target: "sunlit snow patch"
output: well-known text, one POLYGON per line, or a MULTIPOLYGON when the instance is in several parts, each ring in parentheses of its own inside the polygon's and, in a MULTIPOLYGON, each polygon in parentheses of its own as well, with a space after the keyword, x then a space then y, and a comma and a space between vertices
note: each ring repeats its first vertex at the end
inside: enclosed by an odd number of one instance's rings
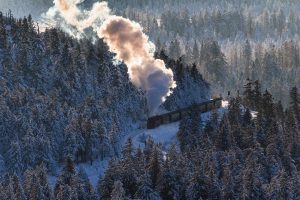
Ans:
POLYGON ((258 112, 254 111, 251 111, 251 114, 252 118, 257 118, 258 112))
POLYGON ((163 147, 167 149, 173 144, 177 142, 176 136, 179 129, 179 122, 175 122, 177 123, 173 123, 165 125, 159 126, 158 128, 154 129, 146 129, 142 131, 134 137, 133 138, 134 145, 137 147, 139 146, 143 148, 146 140, 150 137, 157 143, 160 143, 163 147))
POLYGON ((229 104, 229 102, 227 101, 222 101, 222 107, 224 108, 228 108, 229 104))

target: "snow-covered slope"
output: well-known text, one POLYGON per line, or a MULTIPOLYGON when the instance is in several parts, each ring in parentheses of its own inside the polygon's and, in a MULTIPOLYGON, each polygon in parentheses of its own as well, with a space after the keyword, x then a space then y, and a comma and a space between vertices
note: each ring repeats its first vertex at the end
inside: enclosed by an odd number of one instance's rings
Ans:
POLYGON ((165 125, 159 126, 158 128, 154 129, 145 129, 143 130, 138 134, 133 137, 133 142, 136 147, 144 147, 144 144, 147 138, 151 137, 156 143, 160 143, 164 148, 168 148, 171 145, 177 142, 176 135, 178 131, 179 127, 179 122, 175 122, 177 123, 173 123, 165 125))
MULTIPOLYGON (((156 143, 160 143, 164 149, 168 149, 172 144, 176 144, 177 143, 177 139, 176 135, 179 129, 179 122, 174 122, 176 123, 171 123, 166 125, 162 125, 155 129, 143 129, 136 132, 135 135, 131 135, 132 138, 135 146, 138 147, 143 147, 144 145, 145 140, 149 137, 151 137, 156 143)), ((218 111, 220 117, 223 117, 222 116, 227 109, 228 105, 228 101, 222 101, 222 106, 218 111)), ((206 112, 208 113, 203 113, 201 116, 202 122, 205 124, 210 118, 212 113, 210 112, 206 112)))
MULTIPOLYGON (((161 144, 164 151, 168 150, 172 145, 178 143, 177 138, 177 133, 179 129, 179 122, 174 122, 176 123, 171 123, 166 125, 162 125, 154 129, 150 129, 140 128, 136 125, 136 130, 132 132, 123 140, 123 145, 130 136, 133 141, 134 146, 144 148, 144 143, 147 138, 151 137, 155 143, 161 144)), ((100 176, 103 176, 108 165, 108 161, 107 159, 103 161, 95 161, 92 165, 89 163, 77 165, 78 170, 81 166, 85 170, 89 178, 91 183, 96 187, 98 180, 100 176)), ((228 101, 222 101, 222 107, 218 110, 220 119, 226 111, 228 106, 228 101)), ((210 119, 212 112, 202 113, 201 118, 204 124, 210 119)), ((50 176, 49 181, 51 186, 55 186, 54 185, 56 181, 56 177, 50 176)))

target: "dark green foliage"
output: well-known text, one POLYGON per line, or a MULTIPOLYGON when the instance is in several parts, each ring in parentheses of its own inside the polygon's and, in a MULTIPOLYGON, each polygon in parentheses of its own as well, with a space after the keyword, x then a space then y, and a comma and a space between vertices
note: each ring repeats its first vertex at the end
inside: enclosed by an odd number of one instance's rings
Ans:
POLYGON ((212 81, 216 81, 217 83, 222 85, 225 83, 226 73, 226 67, 227 63, 226 63, 224 54, 221 51, 220 47, 217 42, 213 41, 209 41, 202 44, 201 51, 201 65, 203 65, 206 71, 210 74, 214 76, 212 81))
POLYGON ((180 143, 180 147, 182 151, 190 150, 196 148, 199 144, 198 140, 199 141, 203 133, 202 130, 201 121, 201 117, 197 109, 192 109, 183 119, 180 123, 179 132, 178 131, 177 137, 180 143))
POLYGON ((209 99, 210 91, 210 86, 203 77, 198 70, 196 64, 190 65, 185 64, 181 58, 177 60, 171 59, 167 56, 166 56, 164 51, 161 51, 157 57, 164 60, 167 66, 167 67, 171 68, 174 72, 174 78, 176 82, 177 87, 173 90, 171 95, 167 98, 163 105, 165 108, 171 111, 186 107, 196 103, 200 103, 209 99))
POLYGON ((296 121, 297 119, 299 124, 300 122, 300 94, 297 87, 296 86, 292 88, 290 92, 290 100, 291 98, 290 105, 290 112, 294 113, 294 114, 296 118, 296 121))
POLYGON ((224 151, 226 151, 230 149, 234 144, 234 139, 232 135, 232 131, 230 130, 229 123, 229 119, 225 116, 222 121, 220 126, 218 136, 216 140, 216 146, 217 150, 224 151))
MULTIPOLYGON (((150 194, 158 193, 162 199, 258 199, 287 198, 296 200, 299 196, 297 189, 299 185, 299 138, 294 134, 300 130, 288 120, 294 114, 283 110, 279 104, 274 104, 270 93, 266 90, 261 101, 251 104, 261 109, 253 117, 251 110, 240 103, 240 98, 245 100, 246 96, 231 98, 228 110, 222 117, 221 122, 218 121, 218 115, 214 113, 205 128, 202 128, 200 118, 196 116, 197 112, 191 113, 181 122, 178 135, 181 151, 176 150, 176 146, 171 147, 164 159, 160 159, 161 150, 150 140, 144 149, 137 154, 131 154, 133 159, 144 160, 137 165, 144 170, 135 170, 135 176, 141 181, 134 197, 142 196, 148 199, 150 194), (204 141, 211 144, 203 148, 198 141, 204 141), (208 141, 202 136, 208 134, 208 141)), ((128 167, 130 162, 126 157, 108 169, 118 171, 116 177, 123 177, 133 167, 128 167)), ((252 88, 250 98, 252 98, 258 89, 252 88)), ((259 82, 255 82, 256 87, 259 82)))

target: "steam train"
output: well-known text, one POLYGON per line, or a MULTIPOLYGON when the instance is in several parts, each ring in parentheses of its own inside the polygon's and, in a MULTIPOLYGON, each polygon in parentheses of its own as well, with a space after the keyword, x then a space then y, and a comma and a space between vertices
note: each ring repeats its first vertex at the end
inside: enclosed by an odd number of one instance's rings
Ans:
POLYGON ((149 129, 153 129, 161 125, 167 124, 179 121, 184 117, 188 115, 191 110, 196 109, 201 113, 203 113, 216 109, 220 108, 222 105, 222 98, 217 98, 209 101, 203 102, 199 104, 196 104, 192 106, 182 109, 161 115, 152 117, 149 118, 147 122, 147 128, 149 129))

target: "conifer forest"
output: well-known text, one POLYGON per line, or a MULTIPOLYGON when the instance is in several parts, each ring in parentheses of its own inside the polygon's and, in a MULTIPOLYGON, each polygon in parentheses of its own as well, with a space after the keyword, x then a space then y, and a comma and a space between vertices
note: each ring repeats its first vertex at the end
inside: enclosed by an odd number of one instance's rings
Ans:
POLYGON ((0 200, 300 200, 300 0, 90 0, 0 0, 0 200), (148 126, 151 121, 155 126, 148 126))

